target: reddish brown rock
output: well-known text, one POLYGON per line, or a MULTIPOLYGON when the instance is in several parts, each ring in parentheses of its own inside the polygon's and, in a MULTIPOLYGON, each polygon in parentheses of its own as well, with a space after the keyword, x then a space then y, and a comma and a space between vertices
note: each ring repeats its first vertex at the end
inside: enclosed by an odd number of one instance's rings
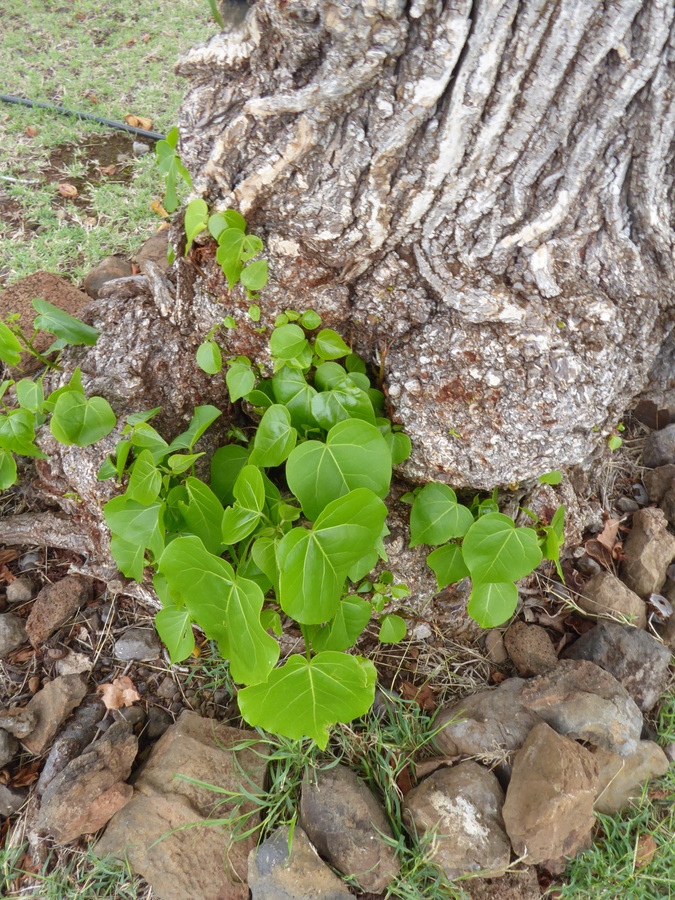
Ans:
POLYGON ((578 596, 577 601, 578 605, 587 615, 597 617, 604 616, 612 618, 621 618, 640 628, 646 628, 646 606, 643 600, 620 580, 609 572, 604 571, 593 576, 586 584, 583 593, 578 596))
POLYGON ((555 667, 558 662, 557 654, 547 631, 539 625, 529 625, 517 619, 508 629, 504 636, 504 644, 509 655, 520 676, 527 677, 542 674, 555 667))
POLYGON ((92 581, 81 576, 71 575, 45 587, 39 592, 26 622, 26 631, 33 646, 38 647, 42 644, 82 606, 92 598, 92 581))
POLYGON ((542 865, 553 873, 563 872, 568 863, 567 857, 572 857, 590 845, 592 828, 595 822, 593 807, 598 785, 598 766, 592 754, 574 741, 557 734, 547 725, 543 723, 535 727, 516 756, 503 810, 505 826, 515 852, 531 865, 542 865))
POLYGON ((668 530, 668 522, 662 510, 648 507, 634 514, 631 531, 623 546, 624 557, 621 568, 621 575, 625 585, 646 601, 652 593, 659 593, 665 584, 667 568, 675 557, 675 537, 668 530))
POLYGON ((121 257, 113 256, 108 256, 101 260, 99 264, 86 275, 83 286, 86 293, 93 299, 97 299, 100 291, 103 286, 109 282, 121 278, 132 276, 132 268, 129 262, 121 257))
POLYGON ((598 764, 599 772, 598 795, 595 802, 596 811, 612 816, 629 804, 632 799, 640 798, 644 786, 650 779, 664 775, 669 767, 669 761, 663 750, 653 742, 644 740, 639 743, 637 752, 629 757, 625 758, 602 748, 592 748, 592 752, 598 764))

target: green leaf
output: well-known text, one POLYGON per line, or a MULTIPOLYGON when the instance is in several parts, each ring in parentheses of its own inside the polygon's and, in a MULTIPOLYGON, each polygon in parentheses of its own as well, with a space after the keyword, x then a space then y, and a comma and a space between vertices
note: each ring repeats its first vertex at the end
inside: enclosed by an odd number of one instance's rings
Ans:
POLYGON ((500 513, 489 513, 475 521, 466 534, 462 548, 463 557, 474 582, 484 583, 511 582, 524 577, 534 570, 541 561, 542 555, 538 543, 536 532, 530 528, 516 528, 512 519, 500 513))
POLYGON ((291 360, 301 355, 308 345, 303 329, 294 324, 288 324, 274 329, 270 339, 270 351, 273 356, 281 360, 291 360))
POLYGON ((196 358, 197 363, 202 370, 209 374, 216 374, 220 372, 222 368, 222 355, 218 344, 214 341, 210 340, 202 343, 197 349, 196 358))
POLYGON ((315 389, 308 384, 300 371, 285 367, 273 376, 272 383, 274 395, 277 402, 286 406, 291 415, 291 422, 294 427, 299 430, 304 426, 315 427, 317 423, 311 411, 313 398, 317 395, 315 389))
POLYGON ((192 185, 189 173, 182 164, 175 150, 178 139, 178 128, 173 128, 167 135, 166 140, 158 141, 156 145, 156 153, 159 171, 165 180, 165 194, 164 205, 168 213, 172 212, 179 206, 175 188, 178 175, 182 178, 191 189, 192 185))
POLYGON ((200 198, 190 201, 186 209, 184 222, 187 242, 186 246, 185 255, 187 256, 193 241, 196 236, 207 228, 208 212, 208 207, 206 203, 203 199, 200 198))
POLYGON ((33 443, 35 435, 35 415, 26 409, 14 409, 6 416, 0 414, 0 448, 22 455, 44 459, 48 458, 33 443))
POLYGON ((623 439, 619 436, 615 434, 609 436, 608 444, 610 451, 615 451, 621 447, 623 443, 623 439))
POLYGON ((230 545, 234 544, 251 534, 259 522, 265 501, 265 490, 262 474, 256 466, 246 465, 241 470, 234 485, 233 493, 236 501, 234 505, 225 510, 222 522, 222 539, 224 543, 230 545))
POLYGON ((56 402, 50 424, 51 433, 58 441, 66 445, 75 445, 85 447, 95 443, 113 430, 116 424, 115 415, 106 400, 100 397, 93 397, 88 400, 81 394, 73 390, 61 395, 56 402))
POLYGON ((257 304, 253 304, 249 306, 248 313, 251 320, 255 322, 259 322, 261 313, 260 308, 257 304))
POLYGON ((241 470, 249 461, 249 450, 237 444, 229 444, 218 449, 213 455, 210 466, 210 484, 211 488, 220 501, 226 506, 233 504, 235 499, 233 489, 238 476, 241 470))
POLYGON ((270 609, 263 609, 260 618, 262 627, 267 631, 271 630, 280 637, 283 635, 280 615, 276 610, 270 609))
POLYGON ((321 325, 321 317, 313 310, 307 310, 300 316, 300 322, 303 328, 310 331, 314 330, 321 325))
POLYGON ((143 579, 143 573, 145 562, 144 556, 145 552, 145 547, 141 544, 130 542, 117 535, 113 535, 111 539, 111 553, 120 571, 128 578, 132 578, 140 584, 143 579))
POLYGON ((473 516, 468 508, 458 503, 454 491, 445 484, 433 482, 426 485, 415 497, 410 517, 411 547, 423 544, 434 546, 444 544, 452 537, 462 537, 473 523, 473 516))
POLYGON ((142 450, 149 450, 153 458, 154 463, 158 465, 169 452, 169 446, 166 442, 150 424, 142 422, 135 426, 131 435, 130 440, 131 445, 142 450))
POLYGON ((97 481, 104 481, 114 477, 117 475, 116 467, 109 455, 100 466, 97 472, 97 481))
POLYGON ((390 449, 393 465, 397 465, 408 459, 411 453, 412 447, 410 439, 407 435, 402 432, 389 432, 385 435, 385 439, 390 449))
POLYGON ((273 401, 266 392, 258 389, 254 389, 247 394, 245 398, 253 407, 266 409, 270 407, 273 403, 273 401))
POLYGON ((153 503, 157 498, 161 489, 162 475, 155 465, 150 450, 144 450, 135 461, 132 468, 126 494, 129 498, 145 505, 153 503))
POLYGON ((305 737, 313 738, 321 750, 325 749, 329 736, 328 728, 338 722, 347 723, 368 711, 373 703, 377 674, 374 666, 369 660, 331 651, 326 651, 316 655, 311 661, 300 655, 293 655, 284 665, 271 673, 266 683, 243 689, 238 694, 239 707, 244 719, 250 724, 295 740, 305 737))
POLYGON ((448 544, 438 548, 428 555, 427 563, 436 575, 439 592, 445 587, 461 580, 470 574, 463 558, 461 548, 455 544, 448 544))
POLYGON ((375 421, 374 411, 367 393, 352 383, 348 378, 329 390, 323 391, 312 398, 311 405, 312 415, 321 427, 328 430, 339 422, 349 419, 359 419, 374 425, 375 421))
POLYGON ((227 370, 226 377, 226 381, 232 403, 248 394, 255 387, 255 375, 250 366, 242 363, 235 363, 227 370))
POLYGON ((539 482, 542 484, 557 485, 561 483, 562 477, 562 473, 558 470, 553 470, 539 476, 539 482))
POLYGON ((31 379, 22 379, 16 385, 17 400, 21 407, 33 413, 38 413, 42 411, 42 405, 44 401, 44 396, 42 384, 42 378, 35 381, 31 379))
POLYGON ((222 232, 228 228, 235 229, 245 233, 246 227, 245 219, 235 210, 229 209, 221 213, 217 213, 211 216, 208 221, 208 228, 213 237, 217 240, 222 232))
POLYGON ((219 246, 216 255, 217 262, 221 266, 228 281, 230 291, 238 281, 242 271, 241 257, 244 246, 245 234, 237 228, 230 227, 221 232, 218 239, 219 246))
POLYGON ((264 467, 273 467, 281 465, 287 458, 295 446, 297 438, 297 430, 291 426, 291 417, 286 407, 280 404, 276 404, 269 407, 265 412, 259 424, 256 434, 250 460, 253 465, 264 467))
POLYGON ((36 297, 31 303, 38 314, 34 321, 34 327, 55 334, 57 338, 61 339, 72 345, 84 345, 93 346, 97 341, 99 334, 97 330, 83 323, 47 301, 36 297))
POLYGON ((192 630, 190 613, 185 609, 181 609, 168 607, 161 610, 155 615, 155 626, 161 639, 169 651, 172 664, 178 663, 189 657, 195 646, 194 636, 192 630))
POLYGON ((251 550, 251 555, 254 561, 259 568, 267 577, 277 593, 279 589, 279 573, 277 555, 277 551, 280 538, 278 534, 270 528, 268 533, 261 532, 252 545, 251 550))
POLYGON ((17 481, 17 470, 16 463, 11 453, 4 449, 0 449, 0 490, 4 490, 12 486, 17 481))
MULTIPOLYGON (((245 235, 241 256, 241 261, 246 262, 254 257, 255 255, 263 250, 263 243, 261 239, 254 235, 245 235)), ((242 284, 244 281, 242 277, 242 284)))
POLYGON ((347 371, 351 373, 359 373, 364 375, 368 374, 364 360, 356 353, 349 353, 345 360, 345 366, 347 371))
POLYGON ((510 582, 474 583, 467 608, 469 615, 484 628, 494 628, 506 621, 514 614, 518 600, 518 592, 514 583, 510 582))
POLYGON ((564 540, 564 519, 565 507, 561 504, 557 509, 551 521, 551 525, 557 536, 561 545, 564 540))
POLYGON ((193 466, 195 461, 200 457, 204 456, 204 452, 201 452, 193 454, 176 454, 169 457, 167 463, 173 474, 180 474, 186 471, 193 466))
POLYGON ((222 551, 222 530, 224 510, 222 505, 213 491, 201 481, 194 477, 188 477, 185 483, 185 487, 188 497, 188 503, 178 501, 178 508, 187 526, 187 530, 200 538, 208 551, 217 555, 222 551))
POLYGON ((133 427, 142 423, 146 423, 160 412, 161 407, 157 407, 131 414, 126 419, 126 424, 123 433, 126 434, 133 427))
POLYGON ((329 361, 321 364, 316 368, 314 376, 314 385, 317 391, 325 391, 333 388, 342 383, 346 380, 347 374, 343 366, 338 363, 329 361))
POLYGON ((323 329, 317 334, 314 345, 314 349, 317 355, 323 359, 328 360, 332 360, 344 357, 350 353, 350 349, 345 343, 338 333, 330 329, 323 329))
POLYGON ((360 581, 374 568, 378 561, 378 554, 377 550, 373 550, 366 554, 349 569, 348 576, 353 583, 360 581))
POLYGON ((192 449, 197 441, 214 421, 222 414, 220 410, 213 406, 209 405, 204 405, 195 408, 194 413, 187 430, 175 438, 168 448, 169 452, 173 452, 183 449, 192 449))
POLYGON ((4 322, 0 321, 0 359, 9 366, 17 366, 20 362, 22 348, 20 342, 4 322))
POLYGON ((311 531, 301 527, 294 528, 280 540, 277 554, 280 572, 279 602, 285 612, 301 624, 319 624, 334 618, 348 570, 366 553, 373 549, 380 535, 387 511, 385 505, 368 489, 360 488, 328 504, 318 517, 311 531))
POLYGON ((357 488, 368 488, 381 498, 388 494, 391 475, 391 467, 389 451, 384 439, 376 427, 360 420, 351 419, 335 425, 329 432, 325 444, 318 441, 308 441, 295 448, 289 457, 286 468, 286 476, 289 487, 300 502, 306 517, 313 521, 329 503, 357 488))
POLYGON ((372 610, 370 603, 354 595, 349 595, 340 602, 336 614, 330 623, 316 630, 311 639, 312 648, 316 651, 323 651, 327 650, 338 651, 346 650, 353 646, 358 637, 369 622, 372 610))
POLYGON ((149 505, 144 505, 130 499, 125 494, 114 498, 106 503, 103 508, 105 521, 112 533, 125 541, 138 547, 149 548, 154 557, 158 557, 162 552, 164 540, 163 512, 165 507, 164 503, 156 501, 149 505))
POLYGON ((166 579, 171 596, 183 603, 193 619, 198 623, 208 637, 218 641, 221 655, 230 661, 231 675, 236 682, 253 685, 266 680, 279 656, 279 646, 260 624, 260 615, 264 600, 262 590, 252 581, 236 576, 232 568, 227 562, 208 552, 198 537, 190 536, 177 538, 167 546, 159 562, 159 571, 166 579))
POLYGON ((404 619, 396 615, 391 614, 382 617, 380 621, 380 628, 378 636, 379 641, 383 643, 398 643, 405 638, 406 632, 406 624, 404 619))
POLYGON ((241 283, 250 291, 259 291, 266 285, 268 278, 268 265, 267 260, 259 260, 251 263, 242 270, 240 277, 241 283))

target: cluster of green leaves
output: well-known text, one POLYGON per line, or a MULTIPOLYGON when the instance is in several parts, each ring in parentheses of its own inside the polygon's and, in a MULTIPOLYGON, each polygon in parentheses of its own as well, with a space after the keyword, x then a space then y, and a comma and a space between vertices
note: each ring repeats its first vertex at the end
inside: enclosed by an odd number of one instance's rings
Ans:
POLYGON ((490 628, 503 623, 512 616, 517 606, 518 594, 515 582, 531 573, 544 558, 554 561, 559 568, 560 547, 563 539, 564 506, 559 506, 549 525, 541 523, 534 514, 525 510, 535 521, 536 527, 517 527, 512 519, 499 511, 496 493, 482 501, 476 496, 469 507, 459 503, 455 493, 448 485, 432 482, 414 492, 410 521, 411 547, 423 544, 435 547, 426 560, 436 575, 439 590, 466 577, 471 577, 472 587, 468 608, 469 615, 483 627, 490 628))
POLYGON ((167 135, 165 140, 158 141, 155 148, 160 174, 164 177, 165 189, 164 206, 167 212, 174 212, 178 206, 178 199, 176 191, 176 184, 179 177, 191 188, 192 186, 191 177, 188 171, 182 163, 176 149, 179 136, 178 128, 174 127, 167 135))
POLYGON ((175 663, 194 651, 193 623, 197 623, 229 662, 233 681, 245 685, 237 695, 244 720, 293 739, 308 736, 325 746, 331 724, 350 721, 371 707, 377 674, 371 661, 347 653, 375 613, 379 620, 380 640, 397 641, 405 635, 405 621, 383 611, 390 597, 403 597, 408 589, 383 572, 375 582, 363 581, 384 553, 386 506, 393 464, 403 461, 410 452, 410 440, 383 415, 384 395, 371 386, 364 363, 332 329, 321 329, 311 341, 307 333, 320 327, 321 319, 313 312, 273 329, 270 340, 275 374, 265 379, 242 357, 229 367, 227 379, 231 400, 246 398, 258 420, 254 438, 220 446, 211 459, 209 485, 196 476, 196 441, 221 413, 210 405, 198 408, 188 430, 169 445, 149 423, 156 410, 130 417, 115 451, 99 472, 100 478, 129 476, 125 492, 107 503, 103 511, 112 534, 112 552, 123 574, 141 581, 145 564, 154 567, 154 585, 163 605, 155 624, 175 663), (278 669, 279 645, 269 631, 281 634, 281 612, 296 622, 305 640, 305 654, 294 654, 278 669))
POLYGON ((251 234, 246 234, 246 221, 236 210, 230 209, 210 215, 206 202, 202 199, 195 199, 188 204, 185 215, 186 249, 187 254, 196 236, 207 229, 218 243, 216 258, 226 276, 230 291, 239 281, 246 289, 249 297, 254 298, 267 282, 268 274, 267 261, 263 259, 253 260, 264 249, 261 238, 251 234))
MULTIPOLYGON (((0 385, 0 399, 4 412, 0 416, 0 489, 5 489, 16 483, 17 473, 15 454, 44 459, 47 458, 34 443, 36 430, 51 413, 50 428, 53 436, 63 444, 85 447, 97 441, 112 431, 116 423, 115 415, 106 400, 100 397, 86 398, 81 382, 81 373, 78 367, 74 372, 69 382, 45 398, 42 377, 36 379, 6 380, 0 385), (4 400, 13 387, 15 403, 10 409, 4 400)), ((9 366, 20 367, 22 352, 27 352, 45 364, 55 368, 54 355, 67 345, 94 345, 99 332, 44 300, 34 298, 33 305, 37 313, 32 336, 26 336, 18 323, 18 316, 12 316, 5 322, 0 321, 0 359, 9 366), (54 334, 56 339, 45 353, 41 354, 33 345, 39 330, 54 334)))

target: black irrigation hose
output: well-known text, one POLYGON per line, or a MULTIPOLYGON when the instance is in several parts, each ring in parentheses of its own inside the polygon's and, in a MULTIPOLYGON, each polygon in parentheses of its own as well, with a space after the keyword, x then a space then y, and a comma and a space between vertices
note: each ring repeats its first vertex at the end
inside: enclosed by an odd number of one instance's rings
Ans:
POLYGON ((9 95, 0 94, 0 101, 22 105, 27 107, 44 109, 64 115, 74 116, 80 119, 94 122, 115 129, 127 132, 133 135, 157 141, 167 139, 164 134, 154 132, 131 126, 127 124, 95 116, 91 114, 71 110, 58 106, 9 95))

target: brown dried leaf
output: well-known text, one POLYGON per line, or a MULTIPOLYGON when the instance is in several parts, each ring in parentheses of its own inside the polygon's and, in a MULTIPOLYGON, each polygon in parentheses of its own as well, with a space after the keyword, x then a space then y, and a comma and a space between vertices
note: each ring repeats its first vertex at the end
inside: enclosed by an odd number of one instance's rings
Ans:
POLYGON ((412 790, 413 786, 411 778, 410 768, 408 764, 406 764, 397 777, 396 782, 402 795, 404 796, 412 790))
POLYGON ((602 532, 598 534, 596 539, 611 552, 613 549, 616 541, 620 520, 609 518, 606 521, 602 532))
POLYGON ((16 550, 7 548, 8 549, 0 549, 0 563, 5 564, 13 561, 17 559, 19 555, 16 550))
POLYGON ((151 209, 157 214, 163 217, 168 217, 168 213, 164 208, 159 200, 154 200, 151 204, 151 209))
POLYGON ((30 125, 26 127, 25 132, 29 137, 33 138, 37 136, 39 132, 38 133, 38 129, 33 126, 30 125))
MULTIPOLYGON (((131 114, 125 114, 124 120, 129 126, 134 127, 139 127, 139 121, 137 117, 131 114)), ((126 45, 129 46, 129 44, 126 45)))
POLYGON ((436 709, 436 703, 431 685, 426 684, 419 688, 407 681, 401 680, 399 683, 399 689, 404 699, 416 701, 422 710, 428 711, 432 711, 436 709))
POLYGON ((98 686, 97 693, 101 694, 102 699, 107 709, 119 709, 123 707, 128 707, 141 700, 140 696, 136 690, 135 686, 129 676, 120 676, 111 682, 98 686))
POLYGON ((139 127, 145 130, 151 130, 153 122, 150 118, 144 117, 138 117, 138 127, 139 127))
POLYGON ((8 658, 13 664, 21 663, 33 658, 36 654, 36 650, 33 648, 27 648, 15 651, 10 654, 8 658))
POLYGON ((658 846, 651 834, 644 834, 639 837, 636 846, 635 863, 639 869, 649 864, 653 858, 658 848, 658 846))
POLYGON ((58 193, 65 198, 70 199, 75 199, 78 195, 77 189, 74 185, 67 183, 62 183, 58 184, 58 193))
POLYGON ((455 756, 453 757, 443 757, 424 760, 416 764, 416 776, 419 781, 431 774, 439 768, 453 765, 460 756, 455 756))
POLYGON ((116 171, 116 165, 110 165, 108 166, 99 166, 100 175, 111 176, 115 175, 116 171))
POLYGON ((42 760, 38 759, 33 761, 27 765, 22 767, 11 779, 11 785, 18 787, 24 787, 34 783, 39 778, 39 770, 42 764, 42 760))
POLYGON ((0 565, 0 581, 10 584, 16 579, 15 577, 3 562, 0 565))
POLYGON ((98 104, 98 98, 91 92, 89 92, 85 94, 85 98, 91 102, 93 104, 98 104))
POLYGON ((143 43, 148 43, 151 37, 149 33, 147 33, 143 35, 141 39, 143 43))

